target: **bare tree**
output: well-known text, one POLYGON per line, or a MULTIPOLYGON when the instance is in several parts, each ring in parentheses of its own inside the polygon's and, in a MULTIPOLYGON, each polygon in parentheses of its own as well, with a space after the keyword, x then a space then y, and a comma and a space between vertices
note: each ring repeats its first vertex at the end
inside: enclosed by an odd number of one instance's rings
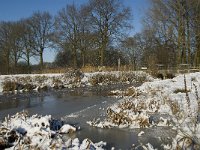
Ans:
POLYGON ((81 54, 82 63, 82 67, 84 67, 86 62, 87 62, 86 57, 88 50, 92 48, 90 47, 93 47, 97 41, 96 34, 95 36, 92 32, 92 28, 90 20, 91 9, 90 8, 88 5, 82 5, 80 8, 78 17, 79 31, 79 47, 81 54))
POLYGON ((33 34, 32 40, 34 41, 32 46, 34 49, 35 54, 39 56, 40 58, 40 62, 41 70, 43 67, 43 56, 44 50, 51 47, 51 41, 53 33, 53 20, 51 15, 47 12, 37 12, 32 15, 33 16, 29 19, 28 24, 30 29, 33 34))
POLYGON ((191 29, 193 33, 193 36, 196 38, 193 38, 193 40, 195 52, 194 62, 196 66, 199 66, 200 62, 200 1, 198 0, 191 0, 190 6, 191 10, 190 12, 191 24, 191 28, 193 29, 191 29))
POLYGON ((145 24, 147 28, 153 31, 156 38, 156 45, 160 47, 161 50, 169 51, 168 54, 170 54, 169 57, 176 57, 176 63, 177 67, 180 63, 187 63, 192 64, 192 47, 191 43, 192 39, 191 34, 192 29, 192 25, 191 24, 193 19, 192 18, 191 11, 192 13, 193 8, 191 7, 192 1, 182 0, 165 0, 167 1, 159 0, 152 0, 152 5, 147 15, 145 24))
POLYGON ((22 51, 23 47, 22 40, 23 30, 23 26, 21 26, 20 22, 12 22, 11 29, 10 41, 11 53, 11 60, 12 60, 14 65, 13 70, 16 74, 17 72, 18 62, 19 60, 22 56, 22 51))
POLYGON ((136 39, 133 37, 128 37, 124 39, 121 43, 121 48, 123 49, 124 53, 126 53, 127 54, 131 65, 134 70, 136 69, 137 63, 138 62, 139 62, 140 55, 138 51, 139 49, 137 45, 136 39))
POLYGON ((67 43, 68 46, 70 50, 71 48, 73 59, 73 65, 75 69, 77 66, 77 54, 79 38, 79 27, 78 16, 79 14, 77 9, 74 4, 72 5, 68 5, 59 12, 57 18, 56 16, 56 20, 57 42, 58 43, 60 47, 64 48, 67 43))
POLYGON ((122 35, 122 33, 127 33, 122 29, 127 29, 127 27, 130 27, 129 21, 130 17, 130 9, 126 7, 125 8, 119 0, 90 0, 89 2, 90 6, 92 8, 91 21, 92 25, 93 23, 94 32, 97 32, 98 36, 99 45, 99 49, 100 65, 103 66, 105 57, 104 55, 105 51, 112 42, 122 35))
POLYGON ((34 37, 34 34, 30 27, 28 23, 29 21, 28 19, 24 19, 20 21, 21 26, 23 27, 22 34, 22 43, 23 47, 22 54, 22 59, 24 59, 27 64, 28 69, 28 73, 31 73, 31 60, 30 62, 31 57, 35 56, 34 50, 35 46, 36 45, 34 39, 33 41, 34 37))
POLYGON ((10 39, 12 30, 11 26, 12 28, 12 23, 10 22, 1 22, 0 25, 0 44, 1 54, 5 64, 3 65, 6 65, 1 68, 4 68, 5 72, 5 73, 9 74, 10 72, 10 59, 11 47, 10 43, 11 41, 10 39))

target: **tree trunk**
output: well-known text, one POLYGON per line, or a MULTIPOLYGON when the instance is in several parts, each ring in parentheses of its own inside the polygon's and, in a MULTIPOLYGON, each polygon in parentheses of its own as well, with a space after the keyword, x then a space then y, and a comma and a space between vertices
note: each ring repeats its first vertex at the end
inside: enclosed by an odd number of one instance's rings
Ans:
POLYGON ((40 54, 40 69, 42 70, 44 66, 42 65, 44 65, 43 62, 43 50, 45 49, 41 48, 40 51, 39 56, 40 54))
POLYGON ((180 18, 181 14, 180 5, 180 1, 178 1, 178 10, 177 14, 179 15, 177 15, 178 19, 177 17, 178 21, 178 37, 177 38, 178 42, 178 46, 177 59, 177 65, 178 67, 181 62, 181 16, 180 18))
POLYGON ((184 20, 183 18, 182 25, 182 48, 183 54, 182 63, 184 63, 184 65, 187 61, 185 60, 187 60, 186 55, 186 38, 185 29, 184 20))
POLYGON ((18 73, 17 68, 17 64, 18 62, 17 57, 17 53, 15 53, 14 60, 14 69, 13 69, 15 74, 18 73))
POLYGON ((192 65, 191 64, 191 50, 190 45, 191 47, 190 40, 190 30, 189 21, 187 18, 187 43, 188 57, 188 64, 192 65))
POLYGON ((85 67, 85 54, 82 50, 82 67, 85 67))
POLYGON ((186 9, 186 1, 184 0, 182 0, 181 13, 181 28, 182 34, 181 32, 182 42, 182 48, 183 54, 182 63, 185 63, 183 64, 187 63, 186 48, 186 20, 187 22, 186 17, 186 11, 185 13, 186 9))
POLYGON ((30 57, 28 53, 27 57, 27 61, 28 71, 29 75, 31 72, 30 61, 30 57))
POLYGON ((100 66, 103 66, 104 64, 104 62, 105 54, 104 54, 107 48, 108 42, 108 35, 107 37, 108 33, 107 34, 108 30, 106 29, 103 36, 102 42, 102 46, 100 50, 100 66))
MULTIPOLYGON (((196 63, 196 67, 199 67, 200 59, 200 36, 198 35, 196 35, 196 59, 195 57, 196 63)), ((197 32, 197 34, 198 34, 198 33, 197 32)))
POLYGON ((195 43, 196 43, 195 47, 196 53, 195 57, 196 67, 199 67, 200 59, 200 26, 199 28, 200 20, 200 10, 199 12, 200 2, 198 6, 198 3, 197 6, 196 10, 197 8, 196 12, 197 10, 194 22, 195 30, 195 43))
POLYGON ((73 48, 73 66, 75 70, 77 67, 77 59, 76 48, 73 48))
POLYGON ((186 4, 186 8, 187 12, 186 17, 186 23, 187 37, 187 47, 186 45, 187 49, 187 60, 189 65, 192 65, 191 58, 191 51, 190 36, 190 20, 189 15, 188 4, 186 4))
POLYGON ((100 66, 102 67, 104 64, 104 46, 102 46, 102 48, 100 50, 100 66))
POLYGON ((11 73, 10 72, 10 64, 9 53, 7 53, 6 56, 6 64, 7 74, 11 73))

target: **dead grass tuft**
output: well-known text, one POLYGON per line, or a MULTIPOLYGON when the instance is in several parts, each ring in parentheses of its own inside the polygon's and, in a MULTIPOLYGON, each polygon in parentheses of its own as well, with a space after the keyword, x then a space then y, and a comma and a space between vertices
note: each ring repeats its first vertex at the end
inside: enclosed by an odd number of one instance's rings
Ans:
POLYGON ((178 103, 178 102, 175 101, 171 102, 173 101, 168 101, 170 107, 172 111, 173 115, 175 115, 180 112, 181 112, 180 107, 178 103))
POLYGON ((147 118, 142 118, 142 117, 138 119, 139 121, 140 128, 145 128, 150 126, 149 119, 147 118))
POLYGON ((121 103, 119 103, 118 107, 122 109, 123 110, 134 110, 135 112, 135 104, 131 101, 127 100, 121 103))
POLYGON ((8 80, 9 81, 4 81, 3 84, 3 92, 15 91, 17 88, 17 82, 8 80))
POLYGON ((91 85, 96 86, 94 85, 103 84, 108 84, 115 83, 119 82, 118 78, 114 75, 110 74, 98 74, 93 76, 92 76, 89 81, 91 85))
POLYGON ((118 113, 114 112, 111 108, 108 108, 107 111, 107 116, 109 120, 113 123, 118 125, 125 124, 129 124, 133 121, 131 119, 125 112, 121 111, 118 113))
POLYGON ((132 87, 128 88, 125 92, 125 96, 132 96, 133 97, 137 95, 137 93, 134 87, 132 87))
POLYGON ((186 93, 190 92, 190 90, 184 89, 176 89, 174 92, 175 94, 180 93, 186 93))

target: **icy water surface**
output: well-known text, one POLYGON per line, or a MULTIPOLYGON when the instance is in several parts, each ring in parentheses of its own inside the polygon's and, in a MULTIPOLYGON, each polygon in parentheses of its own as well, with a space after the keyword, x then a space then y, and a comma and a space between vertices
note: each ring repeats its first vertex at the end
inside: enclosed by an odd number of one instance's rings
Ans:
POLYGON ((44 115, 51 114, 54 118, 59 118, 72 113, 77 112, 89 107, 100 104, 105 101, 108 101, 112 103, 116 101, 116 99, 107 97, 107 93, 111 90, 113 89, 124 88, 123 85, 117 86, 119 85, 114 85, 116 86, 96 87, 87 88, 65 89, 57 91, 53 91, 40 93, 30 93, 16 94, 0 95, 0 120, 9 114, 12 115, 24 109, 29 111, 30 114, 34 114, 36 113, 44 115))
MULTIPOLYGON (((40 93, 25 94, 11 95, 0 95, 0 119, 2 119, 9 114, 12 115, 24 109, 29 111, 30 115, 35 114, 47 115, 51 114, 55 118, 62 118, 68 123, 81 127, 81 129, 72 136, 77 137, 81 140, 88 138, 94 142, 105 141, 107 142, 107 149, 114 147, 117 149, 131 149, 133 144, 138 145, 142 142, 144 144, 148 142, 160 149, 162 148, 159 146, 161 141, 169 141, 171 134, 173 134, 170 129, 166 128, 165 130, 156 128, 154 129, 142 129, 146 133, 144 137, 138 137, 137 135, 142 130, 138 129, 120 129, 116 128, 110 129, 101 129, 89 126, 86 122, 95 118, 105 118, 106 109, 107 107, 117 101, 118 99, 107 97, 107 93, 112 90, 117 89, 122 89, 126 87, 122 85, 116 85, 114 86, 99 87, 87 88, 83 88, 55 91, 40 93)), ((138 149, 142 149, 140 146, 138 149)))

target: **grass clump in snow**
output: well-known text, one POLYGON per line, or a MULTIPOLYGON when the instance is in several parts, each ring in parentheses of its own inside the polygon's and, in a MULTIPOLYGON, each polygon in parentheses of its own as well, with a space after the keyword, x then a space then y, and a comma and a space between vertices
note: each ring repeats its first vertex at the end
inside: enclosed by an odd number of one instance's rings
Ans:
POLYGON ((104 128, 109 128, 113 126, 126 127, 131 125, 133 127, 134 125, 134 128, 145 128, 150 126, 149 119, 149 117, 144 110, 147 106, 143 103, 138 104, 138 105, 131 101, 127 100, 123 102, 122 102, 111 107, 107 108, 106 117, 107 118, 103 121, 102 122, 98 120, 89 121, 88 124, 92 125, 93 126, 104 128))
POLYGON ((114 90, 109 92, 108 95, 109 96, 111 96, 124 97, 124 96, 133 97, 137 96, 137 92, 135 88, 134 87, 130 87, 125 90, 114 90))
POLYGON ((133 102, 129 101, 124 101, 124 102, 119 104, 118 107, 119 109, 115 111, 114 109, 110 108, 107 109, 107 117, 108 121, 112 122, 114 124, 119 125, 117 126, 123 125, 130 126, 128 125, 134 124, 138 129, 138 127, 141 128, 149 127, 150 126, 149 121, 148 115, 145 114, 142 110, 145 106, 141 104, 141 105, 136 106, 133 102))
POLYGON ((103 85, 107 84, 116 83, 119 81, 119 80, 116 75, 112 74, 97 74, 93 76, 92 76, 89 81, 92 86, 104 84, 103 85))
POLYGON ((177 115, 177 113, 181 112, 180 106, 179 106, 178 102, 169 101, 168 103, 172 111, 173 116, 174 115, 177 115))
POLYGON ((176 89, 174 92, 175 94, 180 93, 185 93, 190 92, 190 90, 180 89, 176 89))
POLYGON ((36 88, 36 85, 35 85, 28 83, 23 85, 24 88, 22 89, 25 91, 29 91, 27 92, 31 91, 36 88))
POLYGON ((90 84, 94 86, 95 85, 104 85, 118 83, 133 83, 137 82, 142 83, 149 80, 148 76, 149 75, 143 72, 117 72, 113 73, 113 72, 108 73, 100 72, 100 73, 93 75, 89 80, 90 84))
POLYGON ((7 80, 3 82, 3 92, 8 92, 12 91, 12 92, 16 90, 18 86, 18 83, 14 81, 7 80))
POLYGON ((62 80, 54 77, 53 77, 52 81, 53 85, 52 83, 53 86, 51 86, 55 89, 60 89, 64 88, 63 82, 61 81, 62 80))
POLYGON ((133 87, 129 87, 125 92, 125 96, 128 96, 131 97, 129 96, 133 97, 137 95, 137 92, 135 88, 133 87))
MULTIPOLYGON (((33 83, 23 82, 19 80, 13 80, 15 81, 9 80, 7 80, 3 82, 3 92, 5 93, 19 91, 26 91, 28 92, 34 90, 36 87, 36 85, 32 84, 33 83)), ((45 88, 40 88, 43 89, 45 88)))
MULTIPOLYGON (((199 108, 199 106, 197 108, 197 110, 192 110, 191 107, 191 99, 189 95, 190 90, 187 90, 187 87, 186 78, 184 74, 184 84, 185 88, 184 90, 186 95, 185 95, 187 107, 187 112, 186 110, 182 111, 182 114, 180 118, 180 114, 179 116, 180 111, 173 116, 177 118, 176 123, 177 131, 177 135, 174 139, 171 146, 170 145, 169 149, 174 149, 179 150, 186 149, 199 150, 200 148, 200 134, 199 136, 200 128, 200 124, 198 120, 199 108)), ((194 83, 196 98, 197 105, 198 104, 199 105, 199 99, 197 85, 196 87, 194 83)), ((191 81, 194 81, 192 78, 191 81)))

